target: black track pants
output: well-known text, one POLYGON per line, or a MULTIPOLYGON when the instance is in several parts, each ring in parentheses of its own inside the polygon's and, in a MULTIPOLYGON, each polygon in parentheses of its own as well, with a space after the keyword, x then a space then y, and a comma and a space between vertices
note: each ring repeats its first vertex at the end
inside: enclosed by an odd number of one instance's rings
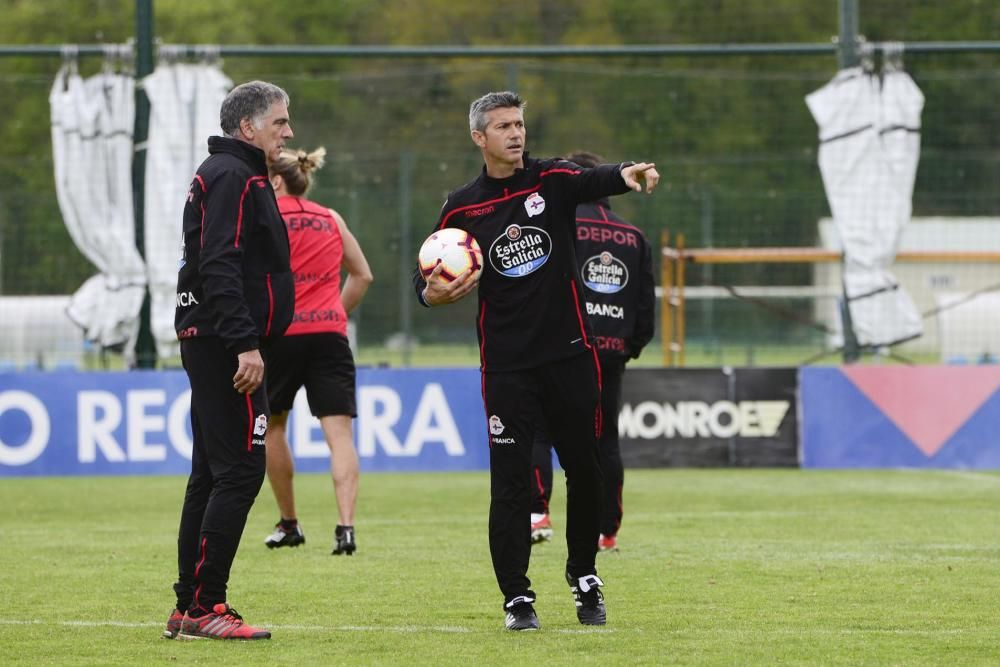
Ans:
POLYGON ((486 372, 483 377, 484 399, 490 436, 491 496, 489 523, 490 550, 497 581, 506 601, 531 592, 527 574, 530 552, 531 457, 534 434, 539 422, 552 434, 567 478, 567 515, 566 536, 568 551, 566 570, 573 578, 595 573, 595 568, 602 489, 601 475, 597 452, 597 435, 600 423, 598 368, 594 356, 587 354, 522 371, 486 372))
MULTIPOLYGON (((619 439, 617 417, 621 407, 624 360, 617 358, 601 358, 601 402, 603 417, 603 430, 598 443, 599 459, 603 476, 604 491, 600 527, 600 532, 605 535, 617 535, 623 515, 622 496, 624 478, 619 439)), ((553 488, 552 439, 540 428, 536 434, 532 459, 531 483, 532 495, 531 513, 548 513, 553 488)))
POLYGON ((210 610, 215 604, 225 601, 230 569, 242 535, 248 515, 264 479, 266 467, 264 439, 269 412, 264 384, 253 395, 240 394, 233 387, 233 377, 237 369, 237 359, 215 336, 183 341, 181 345, 182 360, 192 388, 191 417, 193 440, 192 465, 181 516, 178 540, 178 581, 174 586, 180 611, 188 607, 210 610))

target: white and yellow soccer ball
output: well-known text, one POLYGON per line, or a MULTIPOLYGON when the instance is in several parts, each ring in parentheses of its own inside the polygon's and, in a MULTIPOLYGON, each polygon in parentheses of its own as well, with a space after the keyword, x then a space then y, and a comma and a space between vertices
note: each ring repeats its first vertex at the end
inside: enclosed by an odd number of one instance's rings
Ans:
POLYGON ((481 273, 483 266, 483 260, 481 248, 474 237, 462 229, 449 227, 434 232, 423 242, 418 255, 419 270, 425 279, 429 277, 439 263, 444 265, 439 277, 450 283, 468 270, 473 269, 473 279, 481 273))

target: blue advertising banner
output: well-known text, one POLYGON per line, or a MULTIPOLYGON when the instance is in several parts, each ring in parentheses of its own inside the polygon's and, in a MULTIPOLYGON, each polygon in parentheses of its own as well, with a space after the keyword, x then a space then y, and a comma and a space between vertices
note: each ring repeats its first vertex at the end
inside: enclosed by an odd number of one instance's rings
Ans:
POLYGON ((1000 469, 1000 437, 996 434, 1000 420, 1000 366, 941 367, 913 366, 901 367, 852 366, 841 368, 804 368, 800 370, 800 386, 802 466, 809 468, 929 468, 1000 469))
MULTIPOLYGON (((10 373, 0 373, 0 476, 179 474, 189 473, 191 452, 190 389, 184 371, 10 373)), ((403 370, 362 368, 358 370, 357 405, 359 418, 354 421, 354 436, 363 471, 488 470, 489 454, 478 369, 427 369, 403 370)), ((288 433, 298 472, 329 471, 329 453, 318 421, 310 415, 304 392, 300 392, 288 421, 288 433)))

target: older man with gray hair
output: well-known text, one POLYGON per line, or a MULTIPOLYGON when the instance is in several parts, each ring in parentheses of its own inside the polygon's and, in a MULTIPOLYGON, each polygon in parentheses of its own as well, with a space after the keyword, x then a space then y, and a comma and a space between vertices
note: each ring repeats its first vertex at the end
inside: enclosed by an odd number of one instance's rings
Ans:
POLYGON ((269 631, 247 625, 226 600, 230 571, 248 515, 266 474, 265 435, 270 414, 265 383, 263 349, 286 330, 292 318, 294 299, 288 236, 268 176, 268 163, 278 158, 286 140, 293 136, 289 121, 287 93, 276 85, 254 80, 233 88, 221 105, 220 122, 224 135, 208 139, 209 156, 199 167, 190 185, 183 216, 183 251, 178 278, 175 322, 183 363, 191 385, 192 464, 181 515, 178 540, 178 581, 173 585, 178 604, 168 618, 164 638, 204 638, 246 640, 271 638, 269 631))

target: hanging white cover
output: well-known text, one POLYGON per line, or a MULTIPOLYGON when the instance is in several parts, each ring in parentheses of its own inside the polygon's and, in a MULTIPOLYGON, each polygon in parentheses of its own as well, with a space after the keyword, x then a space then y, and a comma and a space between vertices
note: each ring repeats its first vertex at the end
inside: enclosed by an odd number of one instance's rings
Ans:
POLYGON ((145 254, 149 278, 151 306, 151 327, 159 359, 171 358, 179 352, 174 323, 177 275, 182 245, 182 215, 187 192, 197 167, 208 156, 207 141, 209 136, 221 134, 219 114, 221 104, 233 84, 216 64, 161 63, 142 82, 151 104, 146 169, 145 212, 145 254))
POLYGON ((858 67, 842 70, 826 85, 806 97, 807 104, 819 128, 818 160, 827 197, 844 251, 843 279, 854 333, 860 346, 877 347, 892 345, 921 335, 924 330, 919 312, 890 270, 899 246, 902 230, 911 217, 913 188, 920 148, 920 117, 925 99, 908 73, 888 67, 881 77, 858 67))
POLYGON ((108 69, 85 80, 68 64, 58 71, 50 96, 54 172, 57 198, 65 225, 76 246, 101 272, 87 280, 72 297, 67 313, 83 330, 86 338, 105 347, 120 346, 127 359, 132 361, 145 283, 144 264, 135 246, 132 177, 134 106, 134 82, 132 78, 108 69))

